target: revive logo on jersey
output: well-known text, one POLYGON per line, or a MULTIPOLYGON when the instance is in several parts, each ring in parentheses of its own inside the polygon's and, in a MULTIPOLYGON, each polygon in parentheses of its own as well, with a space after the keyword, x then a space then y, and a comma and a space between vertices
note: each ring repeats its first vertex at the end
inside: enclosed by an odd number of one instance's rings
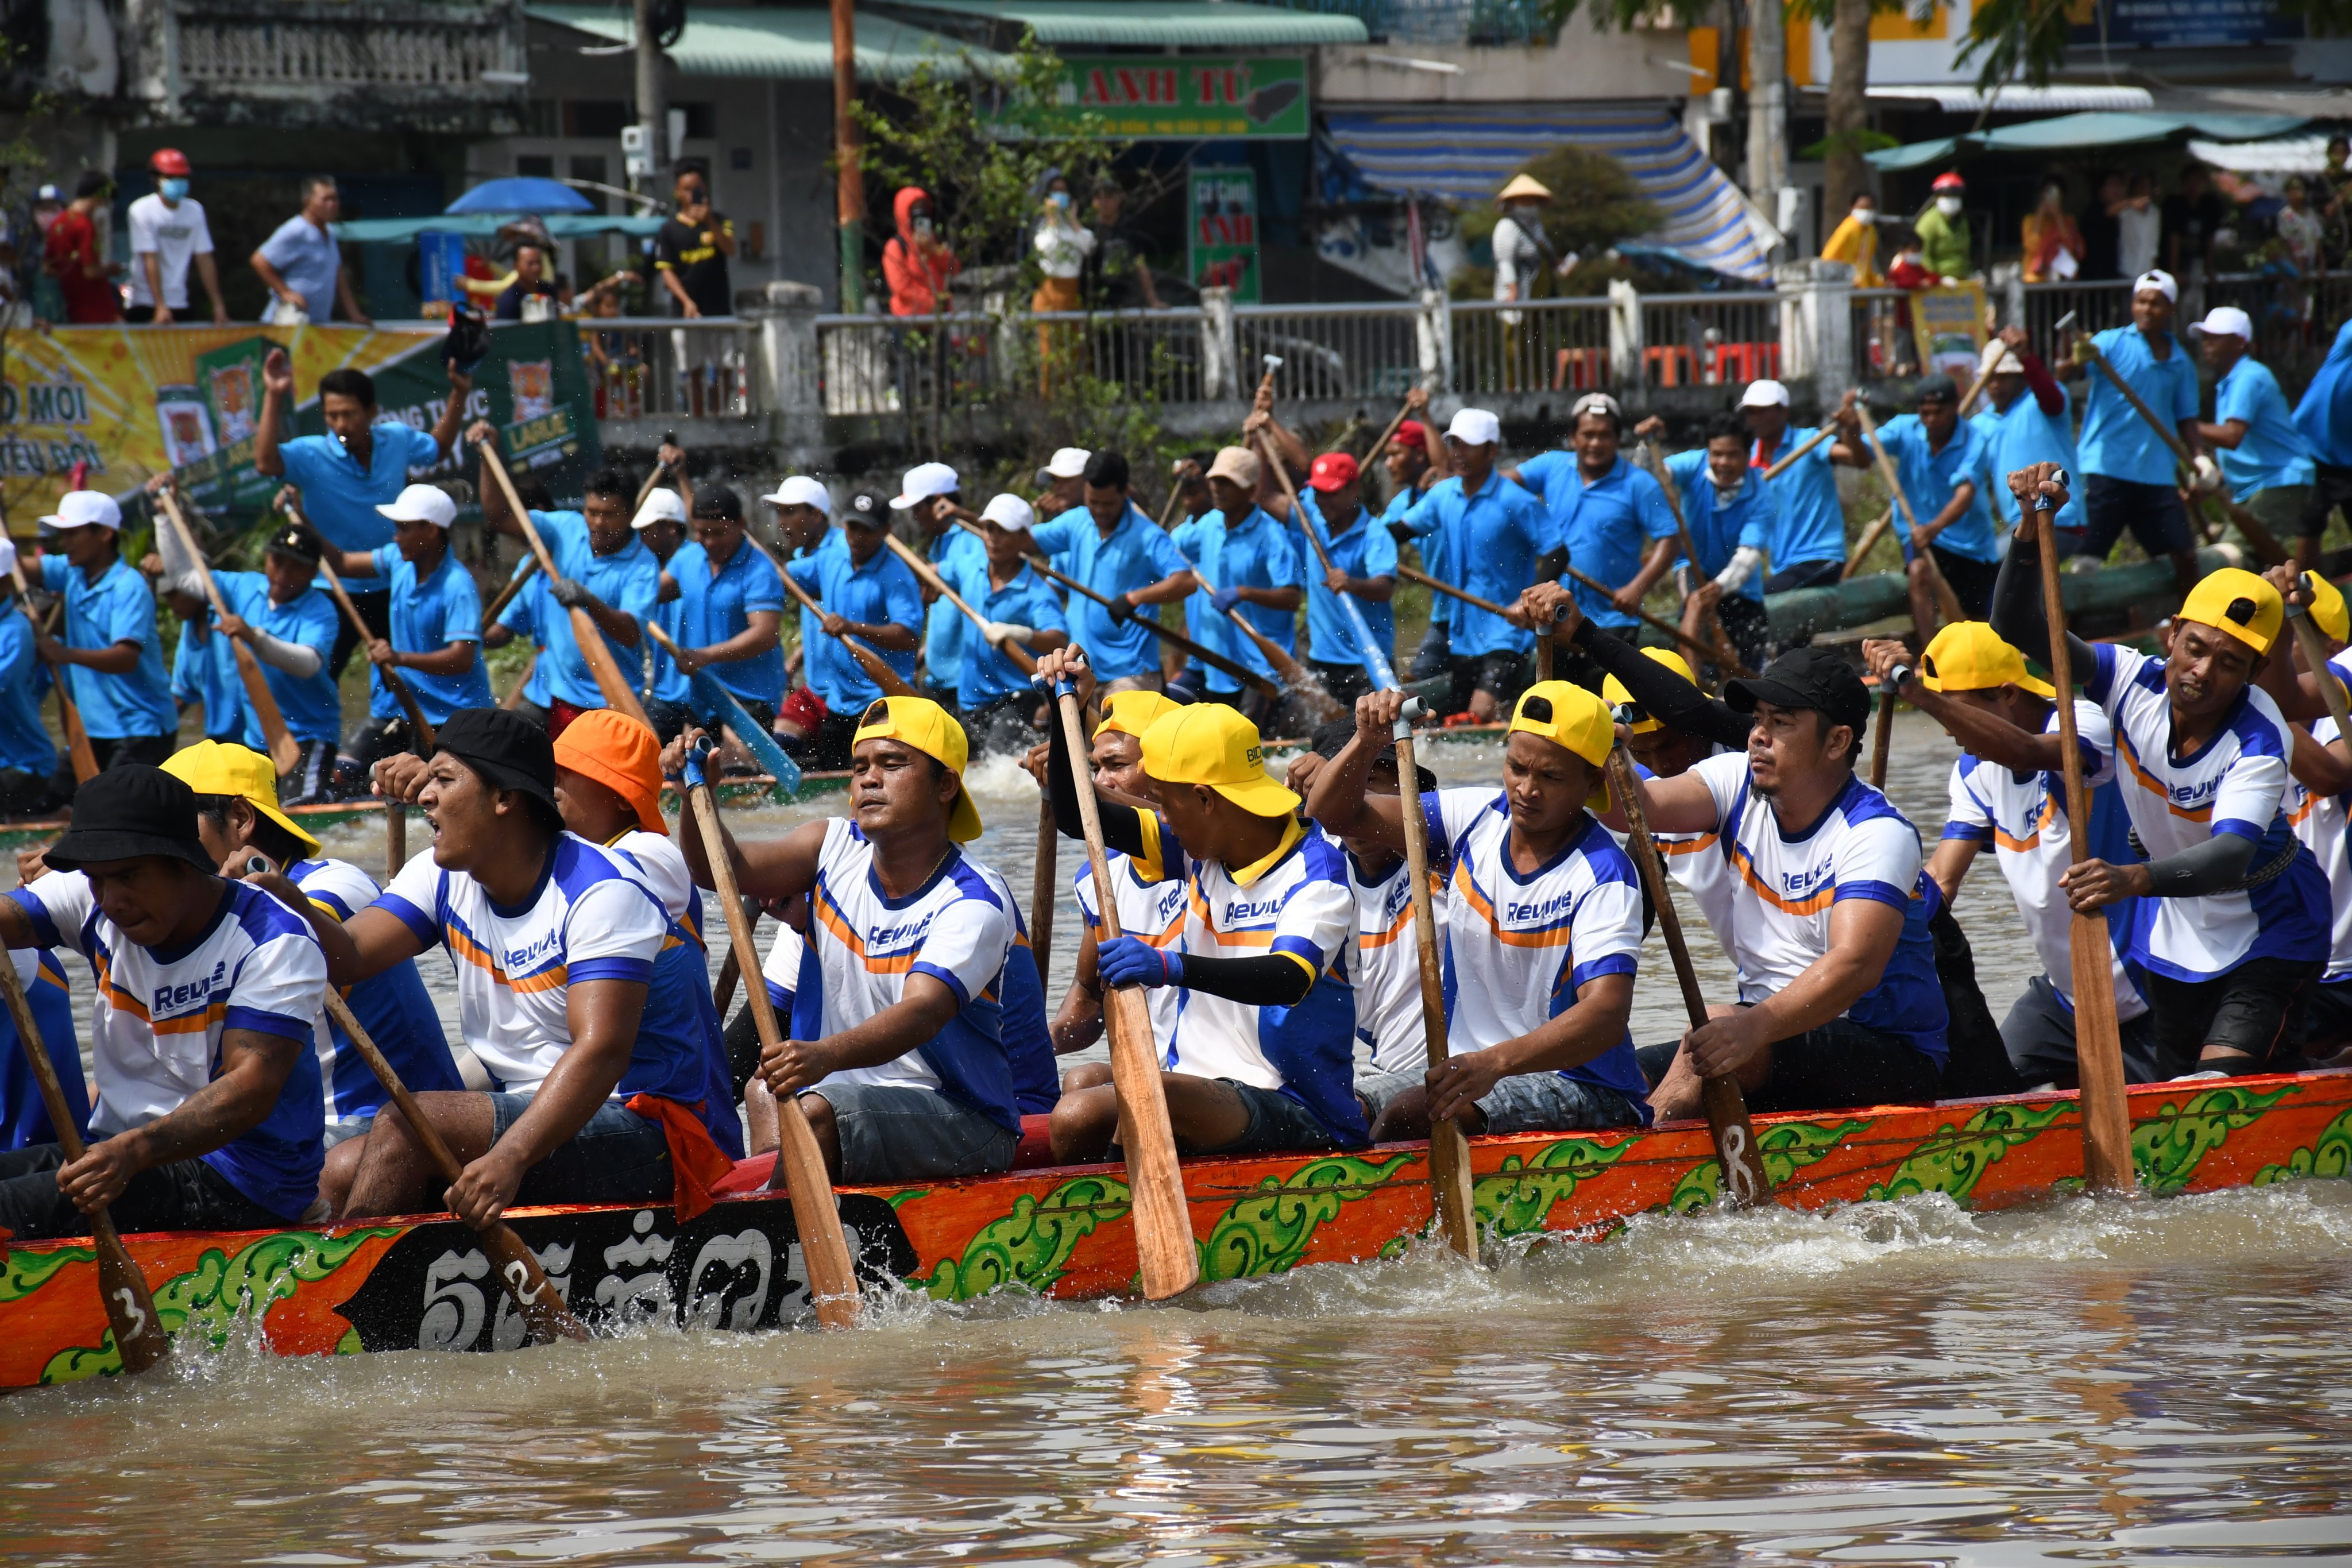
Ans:
POLYGON ((156 987, 151 999, 150 1009, 151 1017, 169 1017, 192 1010, 204 1010, 214 989, 226 980, 226 962, 219 961, 210 974, 201 981, 156 987))
POLYGON ((1506 921, 1514 926, 1550 922, 1571 912, 1575 897, 1574 892, 1562 892, 1538 902, 1507 901, 1504 911, 1506 921))
POLYGON ((1249 901, 1236 900, 1228 901, 1222 911, 1218 923, 1221 929, 1234 929, 1253 921, 1271 921, 1280 915, 1284 900, 1249 901))

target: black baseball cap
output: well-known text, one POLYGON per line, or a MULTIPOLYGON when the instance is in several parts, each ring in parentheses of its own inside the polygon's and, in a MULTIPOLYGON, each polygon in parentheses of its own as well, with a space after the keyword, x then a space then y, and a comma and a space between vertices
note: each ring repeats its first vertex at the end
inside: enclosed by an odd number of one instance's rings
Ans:
POLYGON ((1783 652, 1759 678, 1731 679, 1724 688, 1724 700, 1735 710, 1751 714, 1760 700, 1782 708, 1812 710, 1823 713, 1832 724, 1848 726, 1858 731, 1867 723, 1870 703, 1868 692, 1853 665, 1832 649, 1809 646, 1783 652))
POLYGON ((1916 384, 1914 389, 1915 400, 1921 402, 1935 400, 1955 400, 1959 396, 1958 387, 1953 378, 1947 374, 1936 373, 1924 377, 1916 384))
POLYGON ((890 507, 888 499, 877 490, 862 490, 852 496, 840 513, 845 525, 885 531, 890 527, 890 507))
POLYGON ((496 707, 456 710, 436 732, 435 752, 449 754, 466 764, 495 788, 517 790, 539 799, 560 816, 554 792, 555 763, 551 741, 544 729, 509 710, 496 707))
POLYGON ((103 771, 79 787, 73 799, 68 829, 44 855, 46 865, 58 871, 74 871, 90 864, 148 858, 182 859, 207 872, 217 871, 217 863, 205 851, 199 833, 195 795, 184 781, 154 766, 127 764, 103 771))
POLYGON ((285 554, 314 565, 320 562, 322 553, 318 536, 303 525, 289 522, 273 532, 268 541, 267 549, 269 552, 285 554))
MULTIPOLYGON (((1352 718, 1331 721, 1318 727, 1310 739, 1310 750, 1327 760, 1335 759, 1355 736, 1357 730, 1352 718)), ((1385 764, 1392 771, 1398 770, 1399 761, 1392 742, 1382 747, 1374 758, 1374 766, 1385 764)), ((1425 793, 1439 787, 1434 775, 1427 767, 1416 764, 1417 784, 1420 791, 1425 793)))

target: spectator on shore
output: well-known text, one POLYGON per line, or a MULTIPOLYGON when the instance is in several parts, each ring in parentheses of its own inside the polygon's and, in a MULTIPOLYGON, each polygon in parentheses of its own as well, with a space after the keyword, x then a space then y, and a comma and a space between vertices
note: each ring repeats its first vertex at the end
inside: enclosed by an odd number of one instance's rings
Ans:
POLYGON ((111 201, 114 182, 102 171, 88 170, 78 180, 75 197, 47 230, 44 245, 45 271, 58 282, 65 302, 65 321, 69 324, 105 324, 121 320, 121 298, 114 280, 121 265, 108 261, 102 254, 93 214, 111 201))
POLYGON ((205 210, 189 194, 192 168, 184 153, 167 147, 152 155, 149 166, 156 177, 156 191, 131 203, 128 214, 132 265, 130 279, 131 303, 125 319, 136 323, 169 324, 190 307, 188 279, 192 262, 211 300, 214 325, 227 325, 229 319, 221 291, 215 258, 205 210))
POLYGON ((897 317, 925 317, 952 307, 943 304, 940 296, 961 268, 953 249, 937 237, 934 205, 928 191, 911 184, 898 190, 894 199, 895 236, 883 247, 882 266, 890 298, 890 312, 897 317))
POLYGON ((546 252, 537 244, 526 243, 517 248, 513 279, 498 298, 494 310, 494 319, 503 321, 543 321, 553 319, 557 312, 557 289, 548 279, 546 252))
POLYGON ((1822 258, 1847 263, 1853 269, 1854 288, 1873 288, 1884 286, 1885 280, 1876 268, 1879 216, 1874 196, 1866 191, 1855 194, 1849 212, 1822 245, 1822 258))
POLYGON ((2182 278, 2212 271, 2212 250, 2216 234, 2221 228, 2227 204, 2212 187, 2209 174, 2201 164, 2190 163, 2181 172, 2179 193, 2164 199, 2161 215, 2163 243, 2167 269, 2182 278))
POLYGON ((700 164, 683 165, 673 186, 677 212, 656 235, 655 271, 673 299, 678 317, 691 319, 732 316, 734 307, 728 260, 736 253, 737 242, 732 222, 711 208, 709 177, 700 164))
POLYGON ((338 300, 347 321, 370 328, 374 323, 359 306, 329 226, 340 219, 340 194, 332 175, 305 175, 300 184, 300 210, 283 223, 252 255, 249 263, 274 297, 262 320, 272 324, 292 325, 329 320, 338 300))
POLYGON ((1113 179, 1105 178, 1093 192, 1095 249, 1086 262, 1082 277, 1084 297, 1093 310, 1163 309, 1145 258, 1146 241, 1139 225, 1124 212, 1126 191, 1113 179))
POLYGON ((1966 279, 1974 273, 1972 234, 1965 214, 1966 181, 1955 171, 1939 175, 1932 184, 1933 203, 1927 211, 1920 215, 1915 225, 1927 268, 1943 278, 1966 279))
POLYGON ((2063 182, 2053 177, 2042 186, 2038 206, 2022 220, 2023 279, 2028 283, 2069 280, 2080 274, 2086 248, 2081 230, 2065 206, 2063 182))
POLYGON ((2137 278, 2156 267, 2159 251, 2161 214, 2155 202, 2151 179, 2144 173, 2129 176, 2125 199, 2116 212, 2118 227, 2118 265, 2121 275, 2137 278))
POLYGON ((57 184, 42 184, 29 211, 34 228, 25 237, 26 250, 19 264, 24 273, 29 276, 29 297, 35 321, 53 324, 66 319, 66 306, 61 286, 46 264, 47 235, 65 211, 67 202, 57 184))
POLYGON ((2283 193, 2285 205, 2273 218, 2275 231, 2295 272, 2305 279, 2325 274, 2324 227, 2318 213, 2311 206, 2308 185, 2301 176, 2291 176, 2285 183, 2283 193))
POLYGON ((2119 171, 2110 170, 2102 173, 2095 197, 2087 209, 2081 226, 2086 246, 2082 274, 2085 280, 2107 279, 2134 275, 2121 272, 2119 259, 2120 228, 2116 215, 2128 194, 2124 177, 2119 171))

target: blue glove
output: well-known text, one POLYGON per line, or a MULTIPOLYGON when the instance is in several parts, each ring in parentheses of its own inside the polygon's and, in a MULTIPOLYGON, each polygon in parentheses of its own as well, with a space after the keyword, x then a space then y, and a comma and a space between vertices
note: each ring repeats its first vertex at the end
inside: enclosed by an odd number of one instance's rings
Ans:
POLYGON ((1098 973, 1105 984, 1113 986, 1131 984, 1148 987, 1184 984, 1183 965, 1181 954, 1157 948, 1138 938, 1123 935, 1099 946, 1097 957, 1098 973))
POLYGON ((1241 590, 1235 587, 1228 586, 1218 590, 1211 595, 1212 605, 1221 614, 1229 612, 1241 602, 1241 590))

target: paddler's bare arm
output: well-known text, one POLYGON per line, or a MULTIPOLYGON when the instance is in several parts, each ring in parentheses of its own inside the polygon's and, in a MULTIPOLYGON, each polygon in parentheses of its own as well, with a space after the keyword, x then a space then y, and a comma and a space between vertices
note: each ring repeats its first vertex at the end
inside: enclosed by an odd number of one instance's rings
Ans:
POLYGON ((1104 1024, 1097 962, 1098 945, 1091 923, 1083 931, 1072 984, 1048 1029, 1056 1056, 1082 1051, 1102 1037, 1104 1024))
POLYGON ((1567 1070, 1595 1059, 1624 1040, 1633 992, 1633 975, 1620 973, 1597 976, 1578 988, 1576 1001, 1569 1009, 1531 1033, 1487 1048, 1452 1057, 1426 1080, 1430 1115, 1445 1119, 1465 1113, 1504 1077, 1537 1072, 1567 1070))
POLYGON ((1685 1033, 1683 1048, 1702 1078, 1736 1073, 1760 1058, 1771 1043, 1793 1037, 1836 1018, 1878 984, 1901 936, 1906 911, 1873 899, 1851 898, 1832 904, 1826 952, 1782 990, 1753 1006, 1735 1009, 1685 1033))
POLYGON ((91 1143, 81 1159, 61 1167, 57 1175, 60 1192, 85 1214, 119 1200, 132 1177, 143 1170, 211 1152, 260 1123, 276 1104, 293 1067, 314 1045, 247 1029, 225 1029, 221 1037, 218 1074, 170 1113, 142 1126, 91 1143))
POLYGON ((780 1097, 812 1088, 833 1072, 889 1062, 932 1039, 959 1013, 961 1005, 951 988, 934 974, 909 973, 899 1001, 854 1027, 813 1042, 785 1039, 761 1051, 761 1074, 772 1093, 780 1097))
POLYGON ((1339 754, 1312 773, 1306 800, 1306 811, 1328 834, 1368 839, 1402 853, 1405 848, 1402 795, 1368 795, 1365 785, 1375 759, 1391 742, 1396 719, 1405 699, 1402 693, 1390 689, 1360 698, 1356 706, 1356 732, 1339 754))
MULTIPOLYGON (((778 838, 756 840, 746 846, 734 838, 720 813, 718 826, 740 892, 761 902, 782 901, 806 892, 813 887, 826 830, 824 822, 806 824, 778 838)), ((702 833, 689 822, 676 836, 693 880, 698 888, 716 889, 702 833)), ((661 763, 665 776, 675 781, 683 774, 687 754, 705 732, 689 723, 662 753, 661 763)))
POLYGON ((1982 761, 2017 772, 2051 772, 2063 767, 2062 737, 2056 733, 2032 733, 1984 709, 1927 689, 1921 681, 1906 645, 1895 639, 1870 639, 1864 644, 1864 656, 1870 671, 1883 685, 1898 667, 1907 671, 1898 694, 1944 728, 1968 753, 1982 761))
POLYGON ((1927 873, 1939 888, 1948 904, 1956 899, 1959 885, 1977 856, 1979 847, 1979 841, 1967 838, 1945 838, 1939 841, 1927 864, 1927 873))
POLYGON ((525 1173, 570 1141, 612 1095, 630 1060, 648 989, 644 982, 608 979, 571 984, 567 989, 567 1024, 572 1040, 524 1111, 483 1157, 472 1161, 446 1192, 452 1214, 477 1227, 499 1217, 510 1203, 525 1173))
POLYGON ((2289 725, 2293 747, 2289 768, 2294 779, 2314 795, 2335 795, 2352 792, 2352 752, 2342 739, 2323 744, 2300 726, 2289 725))
MULTIPOLYGON (((1646 823, 1653 833, 1699 833, 1716 831, 1719 825, 1719 811, 1710 789, 1694 772, 1672 777, 1638 780, 1646 823)), ((1628 823, 1621 807, 1612 799, 1611 811, 1596 814, 1603 824, 1617 832, 1628 832, 1628 823)))

